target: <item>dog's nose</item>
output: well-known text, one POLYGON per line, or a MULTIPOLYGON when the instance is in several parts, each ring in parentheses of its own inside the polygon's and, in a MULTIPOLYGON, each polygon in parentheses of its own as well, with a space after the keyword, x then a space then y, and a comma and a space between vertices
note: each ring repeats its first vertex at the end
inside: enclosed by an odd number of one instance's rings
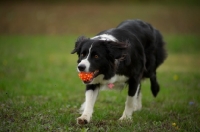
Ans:
POLYGON ((82 65, 78 65, 79 72, 80 71, 84 71, 86 67, 84 64, 80 64, 82 65))

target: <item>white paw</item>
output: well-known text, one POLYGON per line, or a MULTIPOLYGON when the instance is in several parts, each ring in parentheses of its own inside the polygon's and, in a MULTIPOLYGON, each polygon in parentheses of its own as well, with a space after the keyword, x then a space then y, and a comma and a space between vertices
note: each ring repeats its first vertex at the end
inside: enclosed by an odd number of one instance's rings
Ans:
POLYGON ((120 119, 119 118, 120 121, 127 120, 131 120, 132 118, 132 116, 129 116, 125 114, 124 113, 120 119))
POLYGON ((77 124, 83 125, 89 123, 90 122, 90 118, 89 118, 86 116, 80 116, 82 117, 78 117, 77 120, 77 124))

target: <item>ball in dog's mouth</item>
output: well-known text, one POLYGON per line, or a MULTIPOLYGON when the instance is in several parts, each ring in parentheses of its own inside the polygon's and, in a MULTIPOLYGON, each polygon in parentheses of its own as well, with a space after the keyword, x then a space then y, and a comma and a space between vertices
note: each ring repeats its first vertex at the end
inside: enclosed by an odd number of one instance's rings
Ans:
POLYGON ((88 83, 92 82, 92 81, 98 74, 99 70, 95 70, 94 72, 79 72, 78 77, 79 75, 79 77, 83 82, 87 84, 88 83))

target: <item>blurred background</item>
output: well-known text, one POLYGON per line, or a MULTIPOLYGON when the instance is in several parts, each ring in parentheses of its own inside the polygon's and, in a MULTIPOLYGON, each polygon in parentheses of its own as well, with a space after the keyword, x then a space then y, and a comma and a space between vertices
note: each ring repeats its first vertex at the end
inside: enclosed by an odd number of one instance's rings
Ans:
POLYGON ((200 1, 198 0, 176 0, 178 1, 170 0, 108 0, 110 1, 104 0, 7 0, 0 2, 0 34, 9 35, 17 34, 20 35, 39 35, 43 34, 48 35, 82 35, 95 34, 102 30, 111 28, 116 26, 122 21, 128 19, 141 19, 150 23, 162 32, 169 34, 173 33, 184 34, 200 34, 200 14, 200 7, 199 9, 200 1))

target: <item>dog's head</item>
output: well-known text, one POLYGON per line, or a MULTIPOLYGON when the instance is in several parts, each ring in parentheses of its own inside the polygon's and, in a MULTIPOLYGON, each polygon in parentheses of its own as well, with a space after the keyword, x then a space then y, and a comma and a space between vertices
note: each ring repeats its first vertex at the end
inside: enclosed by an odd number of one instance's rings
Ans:
POLYGON ((129 43, 128 41, 124 42, 118 42, 103 40, 96 40, 87 38, 83 36, 81 36, 76 41, 74 50, 71 52, 72 54, 77 53, 78 57, 78 62, 77 60, 78 65, 77 68, 78 72, 93 72, 93 76, 92 79, 84 83, 88 84, 92 84, 92 82, 97 76, 102 75, 103 75, 103 79, 108 79, 112 77, 115 73, 117 69, 116 62, 123 61, 124 64, 127 65, 130 63, 130 58, 127 51, 128 49, 129 43))

